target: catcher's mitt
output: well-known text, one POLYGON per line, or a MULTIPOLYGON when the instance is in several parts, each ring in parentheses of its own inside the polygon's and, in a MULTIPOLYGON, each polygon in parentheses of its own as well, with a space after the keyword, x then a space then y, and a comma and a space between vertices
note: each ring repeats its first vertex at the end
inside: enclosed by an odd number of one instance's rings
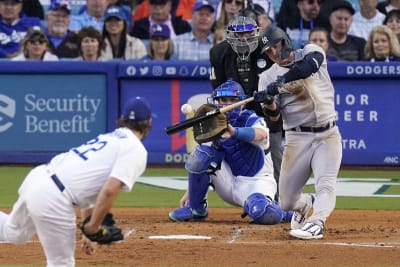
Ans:
POLYGON ((111 213, 108 213, 102 223, 99 230, 95 233, 93 234, 89 234, 85 232, 85 226, 90 220, 91 216, 88 216, 83 222, 81 227, 80 228, 83 234, 90 240, 94 242, 96 242, 100 244, 109 244, 113 242, 123 240, 123 236, 121 228, 115 226, 115 222, 111 213))
MULTIPOLYGON (((215 116, 200 122, 193 126, 194 139, 199 144, 211 141, 220 138, 227 128, 228 124, 226 114, 219 114, 215 116)), ((210 104, 204 104, 198 108, 195 113, 195 116, 200 116, 205 114, 210 111, 217 109, 217 106, 210 104)))

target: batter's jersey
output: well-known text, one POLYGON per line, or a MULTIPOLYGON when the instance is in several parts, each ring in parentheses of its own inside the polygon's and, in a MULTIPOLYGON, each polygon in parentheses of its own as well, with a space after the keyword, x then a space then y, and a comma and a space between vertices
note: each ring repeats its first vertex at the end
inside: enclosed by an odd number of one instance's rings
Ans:
POLYGON ((53 158, 47 166, 50 171, 57 175, 65 187, 71 197, 71 201, 81 208, 87 208, 93 205, 96 197, 105 182, 110 176, 120 180, 123 184, 122 191, 130 191, 137 179, 141 176, 145 169, 147 162, 147 152, 142 143, 132 131, 127 128, 118 128, 112 132, 100 135, 84 144, 78 147, 72 148, 67 152, 58 155, 53 158))
MULTIPOLYGON (((327 123, 335 120, 336 114, 334 104, 334 88, 328 72, 326 57, 324 51, 319 46, 312 44, 308 44, 302 49, 295 50, 295 63, 304 59, 305 55, 315 51, 322 53, 324 57, 323 63, 317 71, 307 78, 294 81, 284 84, 283 88, 279 89, 280 93, 276 99, 281 110, 281 114, 283 119, 283 127, 285 131, 299 126, 307 126, 312 127, 326 125, 327 123)), ((270 83, 275 81, 278 76, 282 76, 291 69, 274 64, 272 67, 261 74, 258 89, 265 90, 270 83)))

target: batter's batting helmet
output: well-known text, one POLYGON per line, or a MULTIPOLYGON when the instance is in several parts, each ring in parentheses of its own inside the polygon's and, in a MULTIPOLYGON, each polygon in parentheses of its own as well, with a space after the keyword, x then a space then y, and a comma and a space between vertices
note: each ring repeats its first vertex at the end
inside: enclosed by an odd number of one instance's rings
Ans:
POLYGON ((282 46, 282 49, 280 53, 280 59, 284 59, 288 58, 293 49, 291 41, 288 35, 280 28, 273 25, 269 25, 260 35, 260 42, 262 46, 261 51, 261 53, 263 53, 271 47, 281 42, 282 46))

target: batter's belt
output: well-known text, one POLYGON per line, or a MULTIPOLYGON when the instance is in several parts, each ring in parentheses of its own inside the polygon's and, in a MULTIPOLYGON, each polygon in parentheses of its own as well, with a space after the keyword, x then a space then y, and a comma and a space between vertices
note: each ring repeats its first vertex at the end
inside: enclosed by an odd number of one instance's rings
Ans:
POLYGON ((323 126, 318 127, 314 127, 300 126, 286 130, 288 131, 305 132, 309 132, 318 133, 323 132, 329 129, 334 127, 336 124, 336 122, 334 121, 332 121, 323 126))

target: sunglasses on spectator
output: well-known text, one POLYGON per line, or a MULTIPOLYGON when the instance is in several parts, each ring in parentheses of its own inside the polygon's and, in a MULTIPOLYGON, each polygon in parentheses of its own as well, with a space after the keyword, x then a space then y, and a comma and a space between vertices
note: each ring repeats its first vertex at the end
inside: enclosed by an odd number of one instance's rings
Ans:
POLYGON ((42 44, 47 43, 47 40, 43 38, 36 38, 34 39, 28 40, 29 43, 33 44, 38 43, 42 44))
POLYGON ((229 4, 234 3, 237 5, 243 5, 243 1, 235 0, 226 0, 225 2, 229 4))

